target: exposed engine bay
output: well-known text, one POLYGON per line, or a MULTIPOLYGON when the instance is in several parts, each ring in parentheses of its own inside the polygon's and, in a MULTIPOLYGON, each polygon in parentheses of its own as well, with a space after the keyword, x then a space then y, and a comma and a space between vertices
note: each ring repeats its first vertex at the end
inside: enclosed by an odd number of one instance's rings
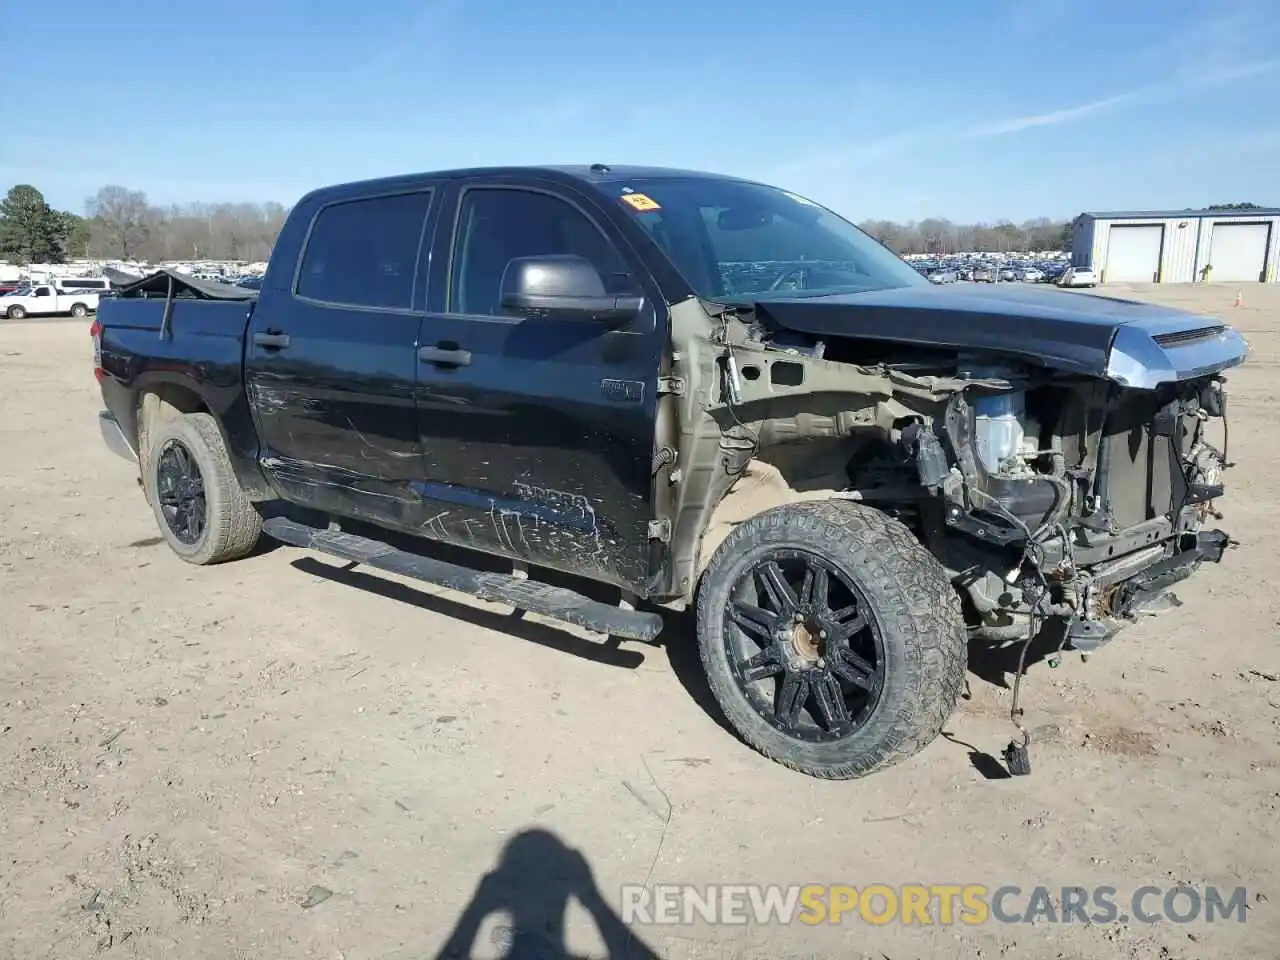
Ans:
POLYGON ((1225 380, 1217 371, 1140 390, 1116 382, 980 352, 810 335, 771 327, 748 313, 724 312, 703 349, 691 344, 688 359, 714 365, 703 411, 715 421, 718 451, 730 479, 762 463, 777 469, 793 497, 835 496, 863 501, 903 521, 944 566, 961 595, 971 634, 1002 642, 1025 638, 1049 617, 1067 624, 1064 642, 1086 651, 1110 639, 1125 621, 1178 604, 1168 589, 1207 560, 1217 562, 1232 541, 1222 531, 1206 528, 1223 487, 1227 440, 1225 380))
POLYGON ((1216 419, 1225 431, 1225 400, 1221 378, 1213 377, 1143 393, 1079 378, 1054 379, 1023 368, 994 366, 961 356, 953 375, 985 383, 950 395, 939 424, 922 417, 896 428, 887 440, 868 440, 850 466, 851 490, 882 489, 885 465, 893 463, 904 485, 915 479, 924 495, 911 504, 880 501, 909 525, 947 568, 964 595, 974 632, 997 640, 1021 637, 1036 619, 1055 615, 1070 621, 1067 634, 1073 647, 1086 650, 1111 637, 1124 619, 1163 608, 1166 587, 1190 574, 1202 560, 1218 561, 1229 540, 1222 532, 1203 529, 1222 490, 1223 453, 1207 439, 1207 426, 1216 419))

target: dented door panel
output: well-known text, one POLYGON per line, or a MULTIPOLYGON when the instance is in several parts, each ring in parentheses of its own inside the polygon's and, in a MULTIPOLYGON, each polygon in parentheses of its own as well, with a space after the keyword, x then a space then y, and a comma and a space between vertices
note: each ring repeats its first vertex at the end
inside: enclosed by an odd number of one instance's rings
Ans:
MULTIPOLYGON (((626 329, 614 330, 594 321, 465 315, 446 311, 451 230, 441 228, 433 264, 429 310, 422 322, 420 344, 469 351, 469 364, 462 366, 419 363, 417 405, 426 476, 416 488, 424 499, 424 533, 435 538, 642 591, 650 573, 649 522, 654 518, 652 488, 657 380, 667 336, 666 307, 638 260, 630 267, 647 292, 647 313, 626 329)), ((442 219, 452 222, 465 182, 447 200, 442 219)), ((491 178, 468 181, 493 186, 491 178)))

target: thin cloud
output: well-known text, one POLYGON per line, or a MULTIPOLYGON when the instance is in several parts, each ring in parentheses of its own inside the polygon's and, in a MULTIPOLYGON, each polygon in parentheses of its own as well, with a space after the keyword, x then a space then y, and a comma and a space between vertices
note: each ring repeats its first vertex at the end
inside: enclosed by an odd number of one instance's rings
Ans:
POLYGON ((1175 99, 1195 93, 1268 74, 1280 67, 1280 59, 1271 59, 1217 67, 1208 67, 1175 75, 1174 83, 1152 85, 1080 105, 1049 112, 980 124, 961 132, 959 139, 968 140, 989 138, 1041 127, 1052 126, 1080 121, 1122 105, 1129 105, 1153 99, 1175 99))
MULTIPOLYGON (((873 166, 914 149, 935 148, 940 144, 988 139, 1035 129, 1080 122, 1116 109, 1129 108, 1142 103, 1176 100, 1209 90, 1266 75, 1280 69, 1280 57, 1225 64, 1207 58, 1166 75, 1162 81, 1097 100, 1044 113, 986 121, 958 129, 949 125, 937 125, 905 130, 850 144, 848 148, 816 152, 772 167, 774 178, 801 178, 842 173, 873 166)), ((1213 30, 1220 35, 1239 29, 1242 18, 1238 15, 1220 22, 1213 30)))
POLYGON ((965 140, 981 139, 999 136, 1039 127, 1051 126, 1079 121, 1106 111, 1118 105, 1138 99, 1146 91, 1132 91, 1088 103, 1041 114, 1029 115, 981 124, 962 131, 958 138, 965 140))

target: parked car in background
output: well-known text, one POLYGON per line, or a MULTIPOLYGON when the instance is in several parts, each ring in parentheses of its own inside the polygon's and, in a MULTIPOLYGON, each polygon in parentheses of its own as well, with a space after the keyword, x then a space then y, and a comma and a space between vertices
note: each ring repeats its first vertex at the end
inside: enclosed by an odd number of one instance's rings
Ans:
POLYGON ((52 284, 41 284, 36 286, 24 288, 5 295, 0 300, 0 309, 5 317, 15 320, 31 316, 44 316, 62 314, 82 317, 98 308, 99 294, 95 292, 60 293, 52 284))
POLYGON ((1040 282, 1044 277, 1043 271, 1036 267, 1027 267, 1022 272, 1021 279, 1028 282, 1040 282))
POLYGON ((972 281, 977 282, 996 283, 996 271, 991 267, 987 265, 974 266, 972 273, 972 281))
POLYGON ((937 284, 957 283, 957 276, 955 271, 944 269, 939 269, 930 273, 927 278, 931 282, 937 284))
POLYGON ((237 280, 235 284, 238 287, 250 290, 260 290, 262 283, 262 277, 256 276, 245 276, 237 280))
POLYGON ((1086 287, 1091 288, 1097 285, 1097 275, 1089 268, 1069 267, 1062 275, 1057 284, 1063 287, 1086 287))
POLYGON ((100 294, 108 293, 112 289, 110 281, 102 277, 53 277, 50 282, 58 293, 71 295, 80 292, 90 292, 100 294))
POLYGON ((1012 267, 1004 267, 999 270, 998 275, 998 280, 1002 282, 1012 282, 1018 279, 1016 272, 1012 267))

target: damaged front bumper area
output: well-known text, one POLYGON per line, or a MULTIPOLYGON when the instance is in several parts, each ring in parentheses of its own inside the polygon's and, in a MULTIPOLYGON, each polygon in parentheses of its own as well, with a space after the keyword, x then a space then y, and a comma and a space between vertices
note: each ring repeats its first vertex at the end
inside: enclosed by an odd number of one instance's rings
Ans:
POLYGON ((949 401, 943 427, 956 464, 948 470, 939 439, 927 433, 915 443, 921 482, 935 491, 942 505, 940 551, 971 606, 973 634, 992 640, 1016 640, 1030 637, 1049 619, 1065 623, 1064 645, 1087 652, 1112 639, 1125 623, 1179 606, 1170 588, 1196 571, 1203 562, 1219 562, 1234 540, 1223 530, 1207 528, 1210 519, 1222 519, 1213 502, 1224 493, 1225 456, 1206 439, 1206 426, 1219 421, 1225 449, 1225 397, 1222 378, 1214 375, 1146 390, 1043 387, 1031 391, 1019 422, 1033 437, 1016 456, 991 455, 992 437, 983 435, 983 400, 958 394, 949 401))
POLYGON ((1127 623, 1144 616, 1156 615, 1179 606, 1180 602, 1170 588, 1194 574, 1203 562, 1220 562, 1226 550, 1236 543, 1223 530, 1213 529, 1179 535, 1177 541, 1141 550, 1088 571, 1087 578, 1077 586, 1078 608, 1083 615, 1072 617, 1067 628, 1067 637, 1073 649, 1088 652, 1109 641, 1127 623))

